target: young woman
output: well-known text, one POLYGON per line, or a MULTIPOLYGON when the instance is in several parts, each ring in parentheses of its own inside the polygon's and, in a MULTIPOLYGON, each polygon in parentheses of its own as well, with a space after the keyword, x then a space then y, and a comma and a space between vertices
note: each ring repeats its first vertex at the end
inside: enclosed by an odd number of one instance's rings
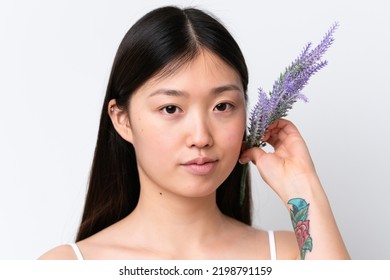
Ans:
POLYGON ((102 111, 100 125, 84 212, 75 244, 68 244, 57 247, 44 254, 40 259, 294 259, 344 259, 349 258, 306 146, 296 127, 288 120, 280 120, 270 127, 265 139, 276 151, 266 154, 261 148, 244 149, 248 74, 244 58, 236 42, 222 24, 206 13, 196 9, 181 9, 174 7, 163 7, 146 14, 128 31, 120 45, 113 66, 102 111), (244 204, 240 205, 240 184, 242 164, 254 162, 262 177, 284 202, 292 218, 294 232, 268 232, 251 227, 249 188, 247 188, 244 204))

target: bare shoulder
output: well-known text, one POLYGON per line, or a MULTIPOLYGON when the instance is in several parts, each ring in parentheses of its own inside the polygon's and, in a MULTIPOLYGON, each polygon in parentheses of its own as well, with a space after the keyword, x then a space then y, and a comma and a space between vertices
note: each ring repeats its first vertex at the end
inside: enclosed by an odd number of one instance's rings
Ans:
POLYGON ((284 260, 291 259, 299 259, 299 250, 296 238, 294 232, 288 231, 276 231, 275 234, 275 241, 276 245, 277 257, 279 259, 286 259, 284 260))
POLYGON ((54 248, 48 251, 38 258, 40 260, 76 260, 77 258, 73 250, 70 245, 61 245, 59 246, 54 248))

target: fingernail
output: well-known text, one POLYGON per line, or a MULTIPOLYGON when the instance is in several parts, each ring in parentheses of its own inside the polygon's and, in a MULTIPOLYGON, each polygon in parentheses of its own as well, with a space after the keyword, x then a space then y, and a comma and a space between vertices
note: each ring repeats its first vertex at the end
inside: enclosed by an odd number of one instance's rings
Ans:
POLYGON ((241 158, 237 161, 239 161, 239 163, 243 165, 249 162, 249 159, 247 158, 241 158))

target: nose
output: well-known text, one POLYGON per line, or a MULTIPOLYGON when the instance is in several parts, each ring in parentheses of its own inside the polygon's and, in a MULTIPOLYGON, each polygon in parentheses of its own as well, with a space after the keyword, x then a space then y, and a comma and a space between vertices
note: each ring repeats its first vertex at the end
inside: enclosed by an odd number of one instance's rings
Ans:
POLYGON ((199 115, 189 117, 188 125, 187 129, 188 133, 186 143, 189 148, 196 148, 203 149, 201 148, 211 147, 213 144, 213 140, 212 131, 211 127, 210 122, 205 116, 199 115))

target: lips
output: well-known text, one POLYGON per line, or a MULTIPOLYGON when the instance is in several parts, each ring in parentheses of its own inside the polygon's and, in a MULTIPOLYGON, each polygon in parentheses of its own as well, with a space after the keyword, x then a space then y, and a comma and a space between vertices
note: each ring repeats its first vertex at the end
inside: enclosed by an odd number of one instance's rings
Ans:
POLYGON ((193 159, 181 165, 187 170, 187 171, 193 174, 198 175, 206 175, 212 172, 212 171, 215 167, 218 161, 217 160, 205 157, 200 157, 193 159))

